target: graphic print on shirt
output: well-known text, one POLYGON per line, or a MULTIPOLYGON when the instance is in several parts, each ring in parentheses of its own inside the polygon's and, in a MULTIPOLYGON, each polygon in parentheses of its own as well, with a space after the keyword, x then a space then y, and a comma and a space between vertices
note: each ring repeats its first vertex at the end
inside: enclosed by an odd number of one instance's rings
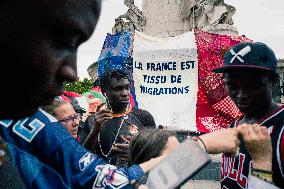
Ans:
MULTIPOLYGON (((221 166, 221 182, 228 183, 231 181, 237 182, 239 188, 245 189, 247 186, 247 184, 248 178, 246 173, 250 171, 248 170, 246 170, 245 165, 250 164, 250 160, 248 160, 248 156, 246 159, 246 155, 240 152, 237 158, 233 157, 226 156, 224 155, 222 156, 223 160, 221 166)), ((227 184, 224 185, 227 186, 227 184)), ((230 185, 229 183, 228 187, 230 185)))
POLYGON ((36 118, 30 121, 29 122, 29 118, 28 118, 17 121, 14 125, 12 120, 1 120, 0 123, 3 126, 7 128, 13 125, 13 128, 12 127, 13 132, 23 139, 28 142, 31 142, 33 139, 37 134, 45 125, 45 124, 38 119, 36 119, 36 118))
POLYGON ((122 172, 117 170, 117 169, 115 166, 108 164, 104 165, 99 165, 96 167, 96 171, 98 172, 96 179, 94 183, 93 188, 97 189, 102 188, 106 188, 104 187, 109 186, 112 188, 118 188, 116 189, 122 188, 128 184, 129 184, 129 182, 127 176, 122 172))

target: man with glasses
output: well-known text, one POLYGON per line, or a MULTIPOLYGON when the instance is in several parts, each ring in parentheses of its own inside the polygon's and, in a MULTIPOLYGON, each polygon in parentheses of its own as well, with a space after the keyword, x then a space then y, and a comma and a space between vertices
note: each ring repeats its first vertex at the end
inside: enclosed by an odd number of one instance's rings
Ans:
POLYGON ((44 110, 54 116, 58 121, 60 123, 64 126, 71 135, 74 139, 75 137, 80 143, 80 139, 78 136, 78 129, 81 118, 80 114, 75 112, 74 108, 73 107, 70 102, 64 101, 66 100, 58 99, 56 98, 52 103, 52 104, 45 106, 42 107, 44 110))

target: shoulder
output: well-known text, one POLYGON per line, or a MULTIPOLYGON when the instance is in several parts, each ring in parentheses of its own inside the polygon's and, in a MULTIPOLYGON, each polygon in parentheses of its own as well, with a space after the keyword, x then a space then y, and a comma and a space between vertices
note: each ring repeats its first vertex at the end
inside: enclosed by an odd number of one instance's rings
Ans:
POLYGON ((7 138, 11 140, 18 137, 22 140, 23 140, 29 143, 33 141, 36 136, 41 134, 43 130, 50 130, 50 133, 52 133, 55 131, 51 131, 53 127, 50 128, 46 126, 57 124, 58 125, 59 125, 56 119, 52 116, 44 111, 40 109, 33 115, 22 119, 16 120, 0 120, 0 125, 3 125, 2 129, 6 131, 3 132, 3 137, 7 139, 7 138))
POLYGON ((46 122, 47 123, 57 123, 58 121, 56 118, 47 112, 41 109, 37 110, 39 111, 33 116, 36 117, 46 122))
POLYGON ((134 114, 135 114, 140 118, 143 123, 143 126, 150 127, 155 127, 156 124, 155 123, 154 118, 151 113, 146 110, 136 108, 132 108, 134 109, 132 110, 134 114))
POLYGON ((151 113, 146 110, 137 108, 133 108, 133 110, 141 114, 141 113, 144 114, 149 114, 151 113))
POLYGON ((132 110, 134 114, 136 114, 144 118, 150 117, 153 118, 152 114, 146 110, 137 108, 133 108, 133 110, 132 110))

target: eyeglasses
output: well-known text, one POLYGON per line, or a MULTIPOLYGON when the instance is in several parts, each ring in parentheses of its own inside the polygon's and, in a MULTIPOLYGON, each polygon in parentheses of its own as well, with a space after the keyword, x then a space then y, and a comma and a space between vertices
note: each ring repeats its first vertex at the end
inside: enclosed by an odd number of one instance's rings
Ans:
POLYGON ((58 121, 58 122, 67 124, 71 124, 75 122, 76 120, 80 120, 81 119, 81 115, 78 113, 74 114, 73 116, 69 117, 66 118, 58 121))

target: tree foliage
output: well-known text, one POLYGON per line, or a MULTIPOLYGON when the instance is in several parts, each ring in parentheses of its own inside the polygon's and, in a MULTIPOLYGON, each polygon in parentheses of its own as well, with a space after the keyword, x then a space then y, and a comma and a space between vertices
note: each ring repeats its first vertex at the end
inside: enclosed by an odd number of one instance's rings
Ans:
POLYGON ((65 83, 65 90, 68 91, 76 92, 77 93, 82 94, 90 90, 93 86, 93 81, 92 79, 84 78, 83 80, 79 80, 75 82, 71 83, 65 83))

